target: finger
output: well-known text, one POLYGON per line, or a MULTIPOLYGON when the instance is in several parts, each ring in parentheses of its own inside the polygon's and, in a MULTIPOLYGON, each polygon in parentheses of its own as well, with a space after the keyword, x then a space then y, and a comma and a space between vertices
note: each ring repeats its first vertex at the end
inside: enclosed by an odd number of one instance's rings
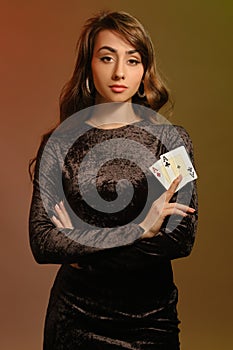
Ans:
POLYGON ((60 207, 64 216, 64 226, 67 228, 73 228, 73 226, 69 215, 64 205, 64 203, 62 200, 60 203, 60 207))
POLYGON ((166 200, 168 203, 174 194, 180 183, 182 179, 182 175, 180 175, 176 178, 175 178, 166 192, 166 200))
POLYGON ((179 215, 183 217, 187 217, 188 215, 187 213, 179 209, 175 208, 167 208, 166 210, 165 208, 162 214, 163 216, 164 217, 172 215, 179 215))
POLYGON ((55 210, 59 220, 60 220, 63 225, 65 225, 67 217, 63 207, 59 206, 61 205, 56 204, 55 206, 55 210))
POLYGON ((168 203, 166 206, 166 208, 176 208, 185 212, 187 212, 194 213, 195 211, 195 209, 190 207, 186 205, 184 205, 176 202, 174 203, 168 203))
POLYGON ((63 202, 61 201, 60 203, 55 205, 55 210, 59 220, 64 228, 68 228, 73 229, 73 226, 69 216, 66 210, 63 202))
POLYGON ((65 219, 67 220, 65 221, 70 221, 70 218, 68 213, 66 209, 63 201, 60 201, 59 205, 61 210, 63 214, 65 219))
POLYGON ((57 228, 64 228, 64 227, 59 219, 58 219, 53 215, 51 218, 51 220, 57 228))

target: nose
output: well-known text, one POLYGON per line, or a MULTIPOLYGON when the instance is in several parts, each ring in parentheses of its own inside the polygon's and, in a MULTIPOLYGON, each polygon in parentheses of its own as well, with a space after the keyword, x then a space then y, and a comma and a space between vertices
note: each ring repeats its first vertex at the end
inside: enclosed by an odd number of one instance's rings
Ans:
POLYGON ((113 80, 119 80, 123 79, 124 81, 125 77, 124 65, 123 62, 120 60, 118 60, 115 65, 112 77, 113 80))

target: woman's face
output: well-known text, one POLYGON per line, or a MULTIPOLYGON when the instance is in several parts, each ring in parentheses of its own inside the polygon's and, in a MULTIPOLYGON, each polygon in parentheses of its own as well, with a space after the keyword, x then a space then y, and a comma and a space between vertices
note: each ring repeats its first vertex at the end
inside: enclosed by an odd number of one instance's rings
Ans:
POLYGON ((137 91, 140 85, 143 76, 144 70, 139 52, 121 36, 116 32, 108 30, 102 30, 96 37, 91 65, 93 80, 97 92, 96 95, 96 103, 115 102, 130 102, 132 97, 137 91))

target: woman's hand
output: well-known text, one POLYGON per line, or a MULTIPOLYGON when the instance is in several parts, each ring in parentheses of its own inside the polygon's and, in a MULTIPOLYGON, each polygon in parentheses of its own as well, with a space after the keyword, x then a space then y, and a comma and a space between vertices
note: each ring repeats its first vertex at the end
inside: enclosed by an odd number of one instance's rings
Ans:
POLYGON ((185 217, 189 214, 186 213, 194 213, 195 209, 179 203, 171 203, 169 202, 174 194, 182 178, 181 176, 178 176, 172 183, 166 192, 161 195, 158 199, 154 201, 148 213, 143 222, 139 224, 145 231, 141 237, 142 238, 150 238, 155 236, 159 231, 166 217, 173 214, 180 215, 185 217))
POLYGON ((73 229, 73 225, 72 224, 69 216, 65 208, 63 201, 60 201, 60 203, 55 205, 55 209, 54 207, 57 216, 53 215, 51 219, 57 228, 68 228, 73 229))

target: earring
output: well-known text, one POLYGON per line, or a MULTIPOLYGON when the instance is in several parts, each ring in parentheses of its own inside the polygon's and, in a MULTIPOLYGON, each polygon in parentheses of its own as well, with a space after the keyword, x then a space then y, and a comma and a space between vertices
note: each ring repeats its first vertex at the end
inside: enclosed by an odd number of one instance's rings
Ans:
POLYGON ((144 84, 142 81, 141 83, 137 92, 137 93, 140 98, 144 98, 146 96, 144 88, 144 84))
POLYGON ((88 93, 91 94, 90 88, 89 85, 89 80, 90 79, 86 78, 86 88, 88 93))

